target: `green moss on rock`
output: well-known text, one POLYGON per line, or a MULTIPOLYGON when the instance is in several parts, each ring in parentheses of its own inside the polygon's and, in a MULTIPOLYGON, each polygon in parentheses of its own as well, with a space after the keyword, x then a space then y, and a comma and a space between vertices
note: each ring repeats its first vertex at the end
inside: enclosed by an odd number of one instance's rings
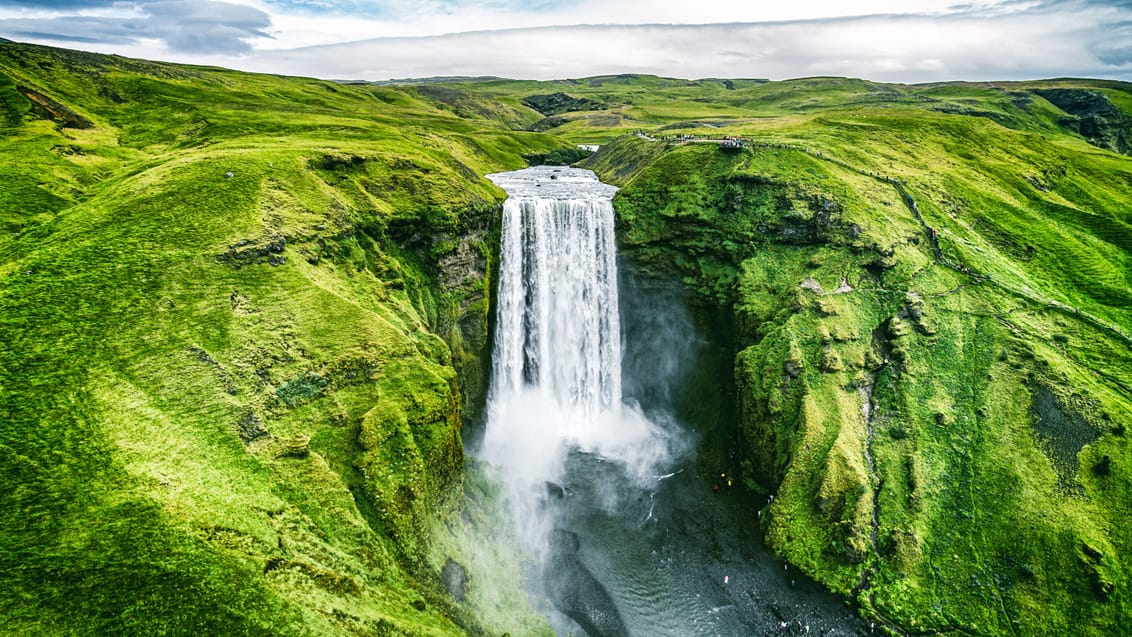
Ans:
MULTIPOLYGON (((896 631, 984 634, 1108 634, 1123 621, 1128 584, 1119 556, 1132 538, 1120 529, 1129 483, 1109 480, 1128 441, 1088 415, 1104 409, 1130 414, 1125 369, 1130 353, 1121 336, 1132 320, 1106 289, 1061 280, 1053 267, 980 246, 1003 245, 997 229, 1024 215, 1031 234, 1061 233, 1059 217, 1030 214, 1046 205, 1035 198, 1057 197, 1113 219, 1115 209, 1096 212, 1098 200, 1127 200, 1110 186, 1061 183, 1056 193, 1014 197, 1005 172, 971 178, 960 168, 938 189, 932 179, 910 172, 905 186, 868 167, 859 150, 873 143, 897 171, 949 138, 986 130, 982 124, 945 123, 893 111, 878 119, 876 132, 838 141, 818 123, 797 123, 789 133, 827 146, 820 154, 799 144, 725 154, 706 144, 666 148, 630 175, 616 201, 624 247, 651 268, 683 278, 704 300, 730 307, 736 318, 734 383, 747 484, 775 496, 760 519, 767 545, 833 589, 856 598, 864 614, 896 631), (978 198, 983 209, 973 223, 943 206, 959 197, 978 198), (918 146, 904 140, 880 150, 905 125, 924 132, 918 146), (1058 316, 1053 296, 1071 297, 1082 306, 1072 317, 1058 316), (1064 336, 1069 325, 1093 344, 1064 336), (1115 323, 1098 326, 1094 316, 1107 316, 1115 323), (946 232, 938 253, 931 240, 946 232), (1061 288, 1036 287, 1057 279, 1061 288)), ((1018 171, 1033 170, 1032 138, 995 131, 988 151, 1018 171)), ((1093 230, 1072 235, 1075 262, 1087 263, 1110 248, 1089 248, 1093 230)), ((1061 156, 1083 175, 1097 170, 1089 153, 1061 156)), ((1127 176, 1132 165, 1097 160, 1127 176)), ((638 138, 632 144, 663 147, 638 138)), ((1125 265, 1125 251, 1111 258, 1125 265)))

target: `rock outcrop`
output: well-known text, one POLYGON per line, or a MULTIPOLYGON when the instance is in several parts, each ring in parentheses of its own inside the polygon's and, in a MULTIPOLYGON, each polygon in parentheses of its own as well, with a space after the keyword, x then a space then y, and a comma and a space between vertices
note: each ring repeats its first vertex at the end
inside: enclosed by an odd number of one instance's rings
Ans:
POLYGON ((1049 101, 1067 114, 1059 123, 1064 128, 1082 136, 1094 145, 1123 154, 1132 154, 1132 116, 1120 110, 1101 91, 1075 88, 1051 88, 1032 91, 1049 101))

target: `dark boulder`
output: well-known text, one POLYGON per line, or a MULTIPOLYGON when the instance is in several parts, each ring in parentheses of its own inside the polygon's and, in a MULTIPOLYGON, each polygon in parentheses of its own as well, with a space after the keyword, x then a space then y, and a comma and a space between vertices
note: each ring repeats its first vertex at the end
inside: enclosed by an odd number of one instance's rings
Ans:
POLYGON ((441 571, 441 580, 445 588, 451 596, 459 602, 463 602, 466 597, 467 572, 465 568, 451 559, 447 559, 441 571))
POLYGON ((269 435, 269 431, 267 430, 263 421, 254 411, 248 410, 241 417, 237 426, 238 434, 242 441, 246 443, 264 436, 269 435))
POLYGON ((613 600, 605 588, 579 559, 577 553, 581 544, 575 533, 555 528, 550 537, 551 553, 544 580, 548 595, 557 609, 580 625, 590 637, 628 637, 628 632, 613 600))

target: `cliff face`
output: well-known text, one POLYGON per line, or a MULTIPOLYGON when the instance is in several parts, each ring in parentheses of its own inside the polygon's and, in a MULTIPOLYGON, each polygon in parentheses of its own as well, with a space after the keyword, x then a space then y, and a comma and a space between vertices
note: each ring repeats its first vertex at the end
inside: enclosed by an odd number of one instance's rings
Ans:
POLYGON ((982 121, 890 112, 840 120, 833 116, 757 136, 739 153, 710 145, 623 138, 593 157, 593 165, 615 180, 617 167, 652 158, 622 178, 617 207, 623 246, 647 272, 682 279, 703 305, 729 308, 735 328, 715 338, 732 343, 735 375, 719 381, 734 393, 737 413, 734 431, 744 483, 767 497, 758 522, 770 547, 830 587, 856 599, 866 615, 896 631, 978 634, 1111 634, 1127 615, 1129 535, 1122 530, 1130 485, 1122 469, 1132 458, 1125 429, 1132 420, 1128 294, 1128 245, 1104 230, 1105 224, 1125 225, 1127 192, 1115 184, 1132 177, 1132 166, 1119 160, 1055 150, 1037 138, 982 121), (980 139, 978 155, 956 156, 955 139, 980 139), (1025 176, 1050 174, 1039 189, 1025 176), (1091 181, 1097 170, 1110 171, 1113 180, 1091 181), (946 171, 916 170, 927 163, 949 166, 946 171))
POLYGON ((1128 155, 1132 149, 1132 117, 1121 110, 1101 91, 1076 88, 1050 88, 1033 91, 1064 112, 1068 115, 1059 121, 1060 125, 1070 131, 1080 135, 1094 145, 1128 155))

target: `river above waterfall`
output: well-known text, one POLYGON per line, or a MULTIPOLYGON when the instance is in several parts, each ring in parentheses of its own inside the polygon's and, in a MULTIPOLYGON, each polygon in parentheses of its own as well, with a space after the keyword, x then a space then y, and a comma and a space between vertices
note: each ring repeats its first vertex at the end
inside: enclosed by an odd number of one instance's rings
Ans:
POLYGON ((697 423, 679 421, 665 398, 683 390, 678 371, 702 364, 697 334, 678 295, 653 293, 645 286, 627 286, 618 274, 612 198, 617 188, 601 183, 591 171, 569 168, 537 167, 488 177, 510 194, 504 205, 492 377, 483 443, 477 454, 494 466, 506 492, 518 536, 529 559, 527 587, 532 601, 559 634, 598 637, 721 637, 769 634, 857 635, 868 632, 845 602, 829 594, 762 548, 757 533, 761 502, 714 472, 709 476, 696 459, 697 423), (628 368, 636 378, 622 378, 628 368))
POLYGON ((610 201, 618 189, 614 186, 601 182, 593 171, 569 167, 537 166, 521 170, 487 175, 490 180, 508 193, 509 197, 517 199, 533 198, 576 200, 589 198, 610 201))

